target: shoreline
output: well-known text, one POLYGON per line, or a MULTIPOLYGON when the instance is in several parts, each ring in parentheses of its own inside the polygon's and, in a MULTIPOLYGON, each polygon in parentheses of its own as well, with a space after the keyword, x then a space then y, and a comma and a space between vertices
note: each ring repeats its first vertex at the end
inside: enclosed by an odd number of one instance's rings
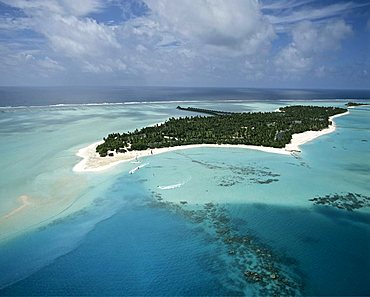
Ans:
POLYGON ((128 162, 147 156, 160 154, 173 151, 196 148, 242 148, 262 151, 270 153, 289 155, 296 152, 301 152, 300 146, 317 138, 323 135, 329 134, 335 131, 336 127, 335 123, 332 119, 349 114, 349 111, 329 117, 329 121, 332 121, 328 128, 318 131, 306 131, 302 133, 293 134, 291 142, 283 148, 278 148, 248 145, 214 144, 199 144, 178 146, 162 148, 150 149, 139 151, 132 151, 125 153, 114 153, 114 156, 100 157, 95 148, 104 141, 95 142, 81 149, 75 155, 83 159, 75 165, 72 170, 75 172, 98 172, 107 170, 121 163, 128 162))
POLYGON ((292 139, 290 143, 286 145, 284 149, 293 152, 300 152, 300 146, 313 140, 323 135, 329 134, 335 131, 336 129, 336 125, 333 119, 349 114, 349 111, 329 117, 329 121, 331 121, 331 126, 330 124, 328 128, 318 131, 306 131, 301 133, 295 134, 292 135, 292 139))
POLYGON ((362 105, 352 106, 347 106, 347 109, 353 109, 359 107, 366 106, 364 107, 370 106, 370 104, 360 104, 362 105))

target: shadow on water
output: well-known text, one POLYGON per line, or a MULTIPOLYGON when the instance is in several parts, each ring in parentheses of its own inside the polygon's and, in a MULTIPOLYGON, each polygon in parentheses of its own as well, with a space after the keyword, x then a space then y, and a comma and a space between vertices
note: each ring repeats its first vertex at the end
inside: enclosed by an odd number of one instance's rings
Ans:
MULTIPOLYGON (((219 256, 213 265, 206 267, 209 269, 220 266, 222 270, 215 274, 223 285, 244 295, 283 296, 300 295, 304 284, 303 280, 304 276, 297 268, 295 260, 282 253, 277 252, 264 242, 259 239, 253 232, 242 232, 235 226, 230 223, 232 221, 231 214, 224 205, 211 203, 190 205, 185 201, 178 203, 168 202, 163 200, 160 193, 153 191, 153 196, 156 200, 152 201, 149 205, 156 208, 165 209, 187 219, 197 226, 214 242, 220 251, 219 256)), ((240 218, 238 222, 244 222, 240 218)))
POLYGON ((191 205, 184 201, 177 203, 165 202, 158 192, 147 193, 139 176, 120 176, 104 195, 98 194, 90 207, 63 219, 54 221, 48 226, 15 241, 0 253, 0 271, 3 275, 23 271, 23 277, 18 277, 13 284, 0 291, 0 295, 50 295, 164 295, 267 295, 368 295, 370 291, 366 275, 370 269, 370 235, 368 214, 332 209, 322 206, 307 208, 285 207, 262 204, 232 204, 220 205, 211 203, 191 205))
POLYGON ((8 241, 0 243, 0 288, 3 288, 20 280, 25 278, 52 263, 58 258, 69 253, 79 246, 89 232, 92 232, 99 223, 108 219, 114 215, 127 205, 136 203, 136 198, 140 196, 140 188, 134 186, 126 188, 125 195, 116 192, 116 186, 113 185, 111 190, 103 194, 90 192, 88 200, 92 202, 81 209, 66 216, 62 216, 51 218, 44 224, 35 230, 28 232, 8 241))
POLYGON ((359 224, 357 223, 365 224, 370 226, 370 216, 368 213, 358 212, 352 212, 344 210, 339 210, 329 206, 322 206, 314 205, 313 207, 315 212, 321 214, 332 221, 334 223, 342 225, 345 224, 359 224))
POLYGON ((82 211, 50 223, 47 227, 40 229, 14 241, 1 250, 0 259, 1 283, 7 282, 8 286, 0 290, 0 295, 88 295, 92 296, 113 295, 161 295, 165 296, 180 295, 192 296, 197 295, 241 295, 236 291, 228 290, 212 273, 223 271, 217 259, 219 249, 213 245, 212 241, 182 217, 163 209, 156 209, 146 206, 151 197, 142 189, 142 180, 133 176, 131 180, 120 177, 104 196, 98 195, 91 206, 82 211), (213 270, 204 269, 210 264, 213 270), (8 276, 7 281, 3 276, 8 276))
POLYGON ((296 259, 305 276, 304 295, 370 295, 370 286, 368 280, 368 273, 370 269, 370 214, 361 212, 342 210, 327 206, 314 206, 310 208, 287 207, 258 204, 240 204, 238 205, 229 205, 228 209, 232 215, 234 225, 242 232, 256 234, 263 242, 268 242, 271 247, 296 259))

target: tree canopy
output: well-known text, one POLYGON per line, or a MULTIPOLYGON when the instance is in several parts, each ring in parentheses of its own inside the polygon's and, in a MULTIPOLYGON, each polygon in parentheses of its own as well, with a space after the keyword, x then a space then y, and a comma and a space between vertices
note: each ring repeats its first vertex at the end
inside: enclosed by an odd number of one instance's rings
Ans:
MULTIPOLYGON (((170 118, 163 124, 147 127, 130 132, 118 133, 113 133, 104 138, 104 142, 97 147, 96 151, 103 157, 107 156, 110 151, 114 151, 118 153, 123 153, 133 150, 141 150, 195 144, 239 144, 263 146, 281 148, 290 142, 293 134, 297 133, 301 133, 309 130, 318 131, 328 127, 330 123, 328 117, 348 111, 345 108, 309 106, 288 106, 280 108, 280 112, 260 112, 232 113, 216 111, 220 114, 216 114, 212 116, 198 116, 174 118, 170 118)), ((191 108, 178 108, 187 111, 197 111, 197 109, 191 108)), ((207 110, 202 109, 202 113, 207 113, 207 110)), ((216 112, 211 109, 209 113, 216 112)))

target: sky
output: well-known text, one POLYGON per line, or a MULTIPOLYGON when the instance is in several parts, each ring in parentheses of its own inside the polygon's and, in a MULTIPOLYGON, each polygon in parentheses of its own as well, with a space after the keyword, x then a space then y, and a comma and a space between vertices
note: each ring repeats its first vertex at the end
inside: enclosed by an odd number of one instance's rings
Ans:
POLYGON ((280 88, 370 89, 370 1, 362 0, 345 1, 315 0, 121 0, 0 0, 0 85, 33 86, 69 85, 168 86, 204 86, 280 88))

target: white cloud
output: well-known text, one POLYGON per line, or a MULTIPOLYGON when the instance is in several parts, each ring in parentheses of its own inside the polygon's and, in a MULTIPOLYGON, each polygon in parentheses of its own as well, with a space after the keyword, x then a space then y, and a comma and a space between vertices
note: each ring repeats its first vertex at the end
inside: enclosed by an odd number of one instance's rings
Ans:
POLYGON ((78 16, 84 16, 89 14, 95 12, 99 11, 104 5, 103 4, 104 2, 100 0, 51 0, 31 0, 33 1, 25 0, 1 0, 6 4, 23 10, 27 13, 36 14, 41 13, 46 11, 53 14, 69 15, 78 16))
POLYGON ((43 59, 36 60, 36 63, 42 68, 49 71, 62 71, 66 69, 62 66, 56 61, 48 57, 46 57, 43 59))
POLYGON ((301 9, 292 11, 288 9, 283 11, 283 14, 270 15, 268 18, 273 24, 294 23, 301 22, 305 20, 317 20, 321 19, 334 17, 339 15, 343 15, 347 11, 366 6, 370 5, 369 3, 362 3, 344 2, 342 3, 337 3, 325 6, 319 7, 311 7, 305 6, 301 9))
POLYGON ((305 21, 297 25, 297 27, 293 29, 292 33, 293 37, 293 41, 298 50, 307 55, 311 55, 313 53, 317 53, 329 50, 335 50, 339 48, 341 41, 352 33, 352 28, 342 20, 337 20, 328 22, 322 25, 315 25, 311 22, 305 21))
POLYGON ((275 59, 275 64, 280 71, 287 73, 304 73, 312 69, 320 56, 320 54, 329 51, 339 49, 342 41, 352 33, 352 28, 342 20, 332 20, 334 21, 329 21, 324 24, 315 24, 309 21, 305 21, 297 25, 292 32, 292 42, 279 52, 275 59))
POLYGON ((39 32, 43 34, 49 41, 54 50, 67 56, 80 59, 87 59, 91 57, 102 57, 109 53, 110 50, 118 49, 120 46, 115 37, 113 29, 102 24, 99 24, 94 20, 88 18, 80 19, 73 16, 66 16, 54 15, 48 17, 44 16, 35 20, 35 26, 39 32))
POLYGON ((10 32, 14 31, 27 29, 31 27, 30 26, 29 19, 24 17, 20 18, 16 18, 8 16, 0 16, 0 30, 5 30, 2 32, 10 32))
POLYGON ((76 16, 84 16, 89 14, 92 13, 100 11, 103 7, 104 5, 102 1, 98 0, 59 0, 60 4, 64 9, 67 14, 70 14, 76 16))
POLYGON ((82 67, 82 71, 85 72, 99 73, 103 72, 112 73, 117 70, 121 70, 122 71, 127 69, 127 67, 125 63, 119 59, 109 59, 101 63, 97 62, 93 64, 87 61, 85 61, 82 67))
POLYGON ((351 2, 353 1, 335 3, 327 5, 326 1, 292 0, 284 0, 261 6, 268 9, 263 9, 266 14, 266 17, 273 25, 276 32, 281 33, 291 32, 292 28, 303 21, 312 21, 318 23, 325 23, 330 19, 339 18, 343 18, 356 10, 370 6, 370 3, 365 1, 361 2, 351 2))
POLYGON ((289 45, 289 46, 283 49, 277 56, 275 61, 275 65, 281 70, 285 72, 291 73, 302 72, 310 69, 313 60, 312 57, 307 57, 301 52, 293 45, 289 45))
POLYGON ((325 75, 326 75, 328 71, 327 67, 323 66, 320 66, 314 70, 315 75, 320 78, 325 77, 325 75))
POLYGON ((61 6, 58 1, 52 0, 51 1, 37 0, 30 1, 24 0, 2 0, 2 2, 10 6, 16 7, 26 12, 31 12, 36 13, 41 10, 43 11, 47 10, 47 11, 55 13, 61 13, 63 12, 63 8, 61 6))
POLYGON ((81 0, 77 1, 69 0, 32 1, 16 0, 11 2, 8 0, 9 4, 22 9, 28 17, 15 20, 7 20, 7 22, 2 22, 4 27, 8 23, 15 23, 19 29, 31 29, 43 35, 47 40, 50 48, 61 57, 67 57, 73 59, 74 63, 80 64, 83 71, 90 69, 94 72, 98 70, 105 72, 124 69, 122 61, 119 60, 117 53, 121 46, 116 39, 114 28, 106 25, 97 23, 94 19, 82 16, 98 11, 102 8, 102 3, 97 0, 81 0), (116 61, 111 57, 117 57, 116 61), (85 66, 90 64, 90 68, 85 66))
POLYGON ((247 58, 244 63, 244 67, 241 71, 245 74, 245 78, 252 81, 257 81, 265 77, 267 73, 269 73, 270 69, 269 68, 270 61, 260 56, 255 56, 253 57, 247 57, 247 58))
POLYGON ((173 0, 146 0, 145 2, 152 11, 153 16, 156 17, 163 29, 173 33, 187 41, 194 43, 216 47, 221 47, 246 54, 254 54, 263 47, 267 47, 275 36, 273 28, 261 13, 259 3, 255 0, 233 0, 229 1, 219 0, 195 0, 191 1, 173 0))
POLYGON ((310 3, 311 3, 315 0, 299 0, 301 1, 293 0, 281 0, 279 1, 273 0, 269 3, 266 3, 266 1, 263 1, 261 7, 265 10, 273 10, 290 9, 294 8, 310 3))
POLYGON ((17 78, 22 82, 26 84, 31 80, 36 81, 39 79, 49 78, 59 74, 65 71, 65 67, 55 60, 47 56, 45 57, 39 56, 40 52, 36 50, 28 50, 17 53, 12 49, 4 46, 0 46, 0 69, 1 73, 7 73, 7 75, 2 79, 6 81, 8 80, 11 81, 12 79, 17 78), (32 79, 28 78, 29 74, 32 74, 32 79))
MULTIPOLYGON (((135 80, 137 85, 147 81, 153 84, 214 84, 243 84, 247 81, 253 81, 253 86, 266 79, 271 80, 289 75, 297 77, 308 73, 322 76, 329 71, 328 65, 321 65, 321 58, 325 53, 339 49, 341 44, 351 32, 351 27, 342 20, 332 18, 361 5, 352 2, 340 3, 323 6, 322 2, 309 0, 258 1, 254 0, 144 0, 140 3, 123 0, 8 0, 2 1, 20 9, 24 13, 0 15, 0 33, 4 33, 3 44, 6 50, 0 48, 1 73, 6 73, 12 68, 27 69, 31 74, 63 77, 67 79, 72 76, 107 82, 112 78, 121 83, 127 78, 135 80), (110 19, 110 11, 105 11, 105 7, 124 9, 122 20, 103 23, 92 19, 92 13, 107 13, 100 19, 110 19), (145 8, 145 14, 135 10, 136 4, 145 8), (276 34, 282 27, 285 34, 276 34), (291 41, 281 38, 283 36, 291 37, 291 41), (29 35, 29 30, 37 33, 29 35), (28 30, 20 33, 15 30, 28 30)), ((25 76, 19 72, 19 77, 25 76)))

